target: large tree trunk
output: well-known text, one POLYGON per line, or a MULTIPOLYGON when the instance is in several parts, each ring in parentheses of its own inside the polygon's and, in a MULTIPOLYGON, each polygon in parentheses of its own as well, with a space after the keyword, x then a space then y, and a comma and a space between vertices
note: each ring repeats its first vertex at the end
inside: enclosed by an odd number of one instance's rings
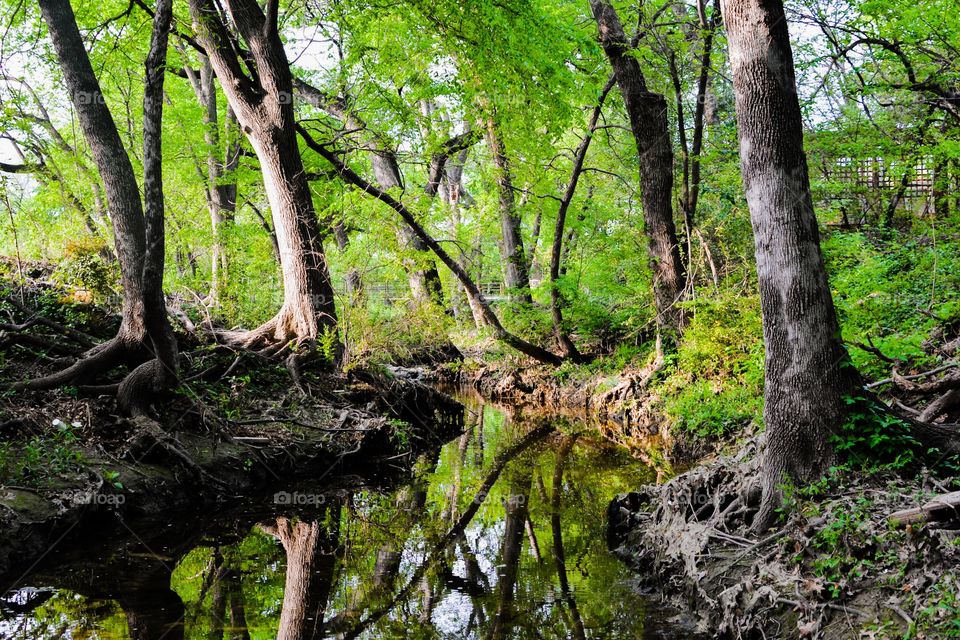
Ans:
POLYGON ((496 179, 499 197, 499 211, 501 226, 501 239, 499 245, 504 276, 504 281, 511 299, 517 302, 532 303, 527 262, 521 231, 521 220, 516 210, 510 165, 503 142, 495 122, 492 117, 487 120, 487 136, 496 170, 496 179))
POLYGON ((176 378, 176 344, 167 319, 162 287, 164 256, 164 235, 162 181, 160 170, 160 144, 163 74, 171 13, 170 0, 159 0, 154 18, 153 33, 146 65, 147 73, 144 100, 144 190, 146 205, 145 215, 133 169, 86 53, 70 3, 66 0, 42 0, 40 7, 85 138, 89 145, 104 185, 114 233, 124 295, 121 326, 116 337, 85 354, 78 362, 59 373, 18 385, 23 388, 42 389, 89 380, 98 374, 124 362, 134 367, 120 385, 118 399, 123 410, 135 415, 143 414, 151 397, 172 384, 176 378))
POLYGON ((666 101, 662 95, 648 91, 645 80, 636 58, 630 55, 630 48, 617 13, 608 0, 589 0, 598 27, 601 44, 609 59, 624 100, 640 161, 640 182, 645 228, 654 281, 653 285, 658 327, 664 332, 675 334, 682 328, 683 316, 677 305, 685 288, 686 277, 681 258, 672 209, 673 187, 673 156, 667 118, 666 101))
POLYGON ((769 525, 779 502, 778 486, 788 479, 802 483, 820 478, 835 458, 830 438, 846 416, 844 397, 854 390, 857 377, 843 346, 819 243, 819 233, 811 198, 807 165, 803 149, 801 116, 787 26, 782 0, 723 0, 723 16, 727 29, 739 131, 742 172, 754 235, 758 280, 762 307, 765 350, 765 397, 764 416, 767 440, 763 463, 764 500, 755 524, 759 530, 769 525))
POLYGON ((291 72, 277 28, 277 3, 268 1, 266 15, 255 0, 229 0, 224 3, 231 20, 248 46, 251 60, 256 69, 255 77, 247 74, 233 44, 233 39, 212 0, 189 0, 198 41, 204 48, 229 102, 259 160, 278 242, 285 300, 278 314, 266 324, 249 333, 229 337, 248 346, 273 348, 291 341, 310 341, 325 333, 336 332, 337 324, 333 293, 320 230, 296 138, 291 72))

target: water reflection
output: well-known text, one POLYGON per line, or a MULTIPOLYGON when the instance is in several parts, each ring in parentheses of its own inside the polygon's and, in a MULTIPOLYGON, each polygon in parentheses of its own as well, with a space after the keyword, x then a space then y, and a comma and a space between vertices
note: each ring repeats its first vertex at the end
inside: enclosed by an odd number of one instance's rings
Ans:
POLYGON ((71 559, 26 578, 5 600, 0 635, 7 638, 198 639, 218 640, 344 638, 486 638, 690 637, 690 630, 633 590, 629 572, 604 549, 604 513, 610 497, 650 479, 647 471, 573 422, 515 415, 510 410, 467 399, 470 417, 463 434, 434 455, 421 458, 409 483, 395 490, 354 490, 332 494, 297 486, 296 495, 308 498, 279 511, 274 500, 162 530, 141 530, 117 546, 106 543, 96 559, 71 559))

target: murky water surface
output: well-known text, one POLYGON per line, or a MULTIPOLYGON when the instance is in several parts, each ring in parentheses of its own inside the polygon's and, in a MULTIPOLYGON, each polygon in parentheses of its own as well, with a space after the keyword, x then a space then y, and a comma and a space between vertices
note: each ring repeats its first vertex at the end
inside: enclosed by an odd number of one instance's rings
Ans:
POLYGON ((419 459, 414 476, 387 489, 356 488, 329 492, 325 480, 288 487, 227 512, 190 514, 175 522, 122 525, 107 539, 91 541, 88 549, 53 550, 39 570, 20 579, 6 595, 0 618, 0 638, 196 639, 411 638, 690 638, 692 632, 653 600, 637 594, 630 571, 606 551, 604 517, 609 499, 650 479, 649 472, 572 420, 522 417, 509 410, 464 397, 469 407, 466 432, 435 455, 419 459))

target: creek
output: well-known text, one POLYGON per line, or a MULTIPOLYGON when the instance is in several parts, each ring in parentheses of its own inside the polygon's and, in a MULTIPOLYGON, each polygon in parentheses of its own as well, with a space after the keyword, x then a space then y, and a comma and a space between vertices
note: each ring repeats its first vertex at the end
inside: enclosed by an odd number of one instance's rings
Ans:
POLYGON ((202 511, 122 524, 109 535, 51 551, 36 568, 9 587, 0 606, 0 638, 194 639, 411 638, 690 638, 695 634, 685 618, 639 592, 634 575, 606 549, 605 515, 611 498, 654 479, 653 473, 575 418, 524 412, 461 394, 467 409, 464 434, 414 462, 412 473, 380 483, 378 468, 361 477, 320 477, 276 487, 269 494, 245 497, 241 505, 219 512, 202 511))

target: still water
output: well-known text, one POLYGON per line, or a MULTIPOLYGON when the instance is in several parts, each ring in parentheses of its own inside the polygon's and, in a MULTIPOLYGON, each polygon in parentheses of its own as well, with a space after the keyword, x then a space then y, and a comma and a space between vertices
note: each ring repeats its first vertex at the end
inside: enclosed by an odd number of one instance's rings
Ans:
POLYGON ((605 508, 613 496, 652 479, 649 471, 572 419, 526 416, 467 396, 466 431, 439 451, 416 462, 413 475, 385 487, 357 477, 289 486, 270 495, 251 498, 240 508, 218 513, 186 513, 175 521, 122 524, 116 532, 79 549, 54 549, 38 571, 20 579, 4 597, 0 618, 0 638, 168 639, 441 638, 690 638, 692 629, 652 599, 638 594, 630 571, 605 550, 605 508))

